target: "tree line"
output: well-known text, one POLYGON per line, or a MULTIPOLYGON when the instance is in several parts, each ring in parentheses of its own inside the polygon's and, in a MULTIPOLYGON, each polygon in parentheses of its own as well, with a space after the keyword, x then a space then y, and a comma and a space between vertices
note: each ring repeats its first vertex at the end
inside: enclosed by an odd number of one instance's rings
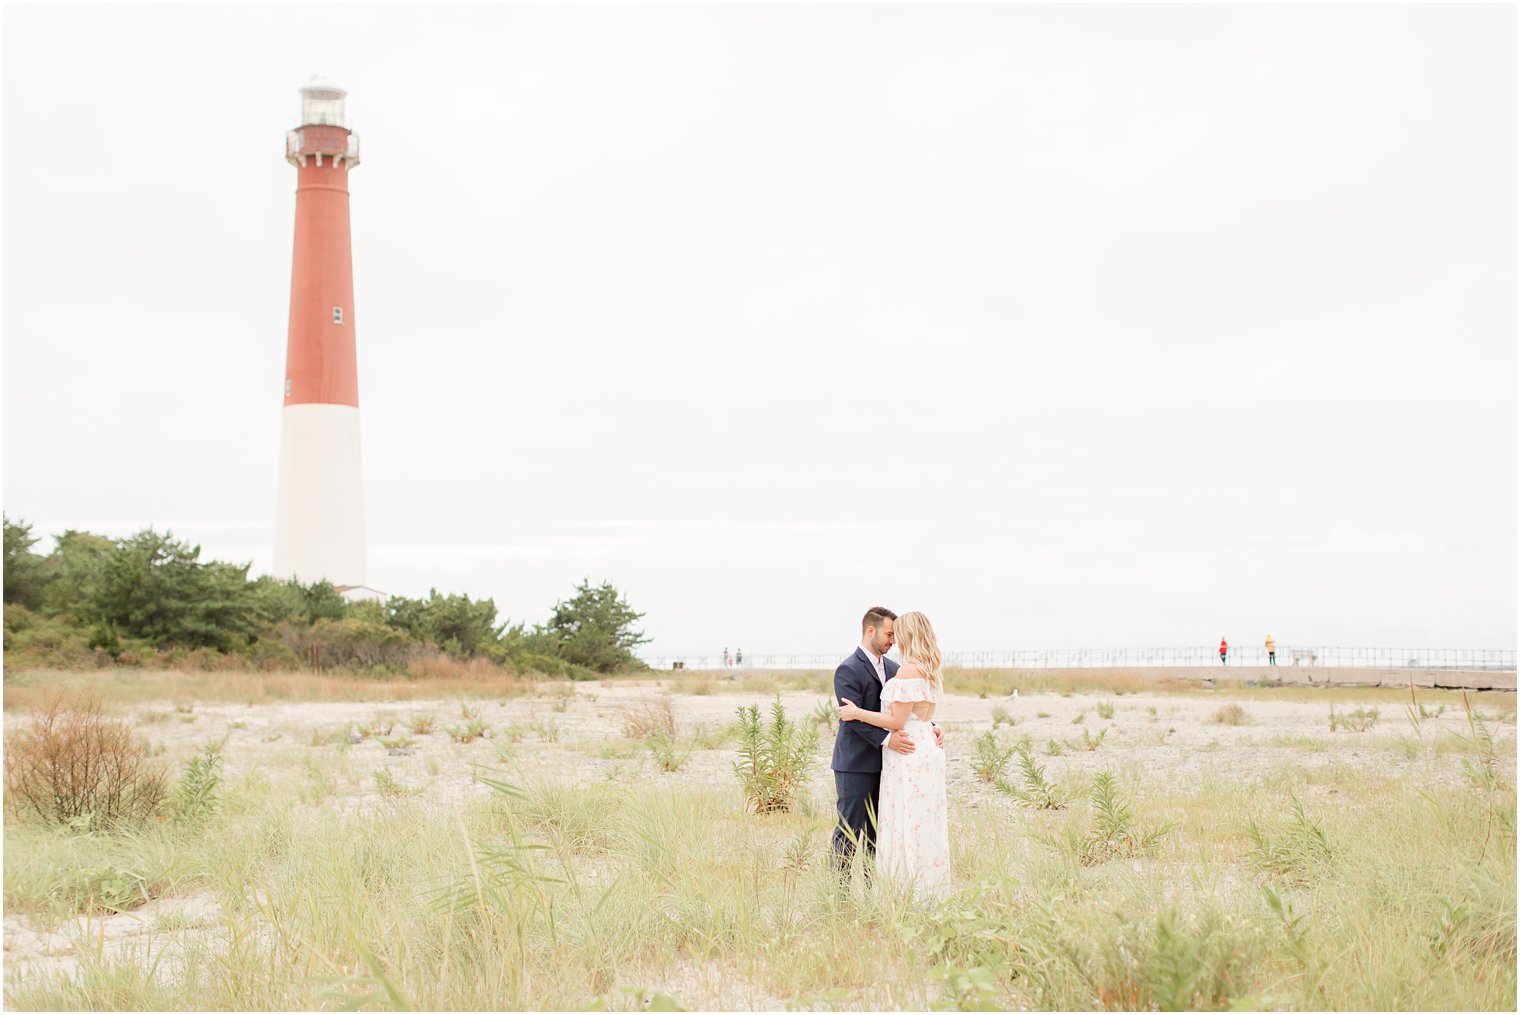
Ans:
POLYGON ((547 621, 533 626, 498 619, 494 600, 430 591, 426 598, 393 596, 384 601, 348 601, 327 581, 309 583, 248 574, 251 565, 200 559, 201 548, 148 528, 120 540, 76 529, 59 534, 51 554, 37 554, 30 524, 4 517, 4 643, 8 667, 197 662, 271 669, 302 666, 400 672, 419 659, 440 654, 459 660, 482 659, 518 670, 574 677, 643 667, 632 651, 649 640, 636 626, 642 617, 610 583, 579 582, 570 598, 556 603, 547 621))

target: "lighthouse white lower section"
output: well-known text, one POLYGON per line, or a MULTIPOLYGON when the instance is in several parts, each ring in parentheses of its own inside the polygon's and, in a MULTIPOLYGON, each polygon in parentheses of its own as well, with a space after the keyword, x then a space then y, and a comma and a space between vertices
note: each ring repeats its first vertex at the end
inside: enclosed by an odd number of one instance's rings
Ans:
POLYGON ((352 406, 324 404, 295 404, 284 407, 283 412, 274 558, 274 576, 309 583, 325 579, 336 585, 364 585, 367 578, 358 408, 352 406))

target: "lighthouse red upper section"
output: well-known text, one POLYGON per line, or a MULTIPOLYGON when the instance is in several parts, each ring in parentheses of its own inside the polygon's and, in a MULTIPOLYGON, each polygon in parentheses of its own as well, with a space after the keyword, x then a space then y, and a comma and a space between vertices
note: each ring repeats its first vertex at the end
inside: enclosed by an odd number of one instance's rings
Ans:
POLYGON ((303 88, 303 125, 287 135, 286 158, 297 167, 298 176, 284 405, 311 404, 358 405, 348 182, 348 172, 358 161, 358 140, 341 124, 343 91, 325 86, 303 88))

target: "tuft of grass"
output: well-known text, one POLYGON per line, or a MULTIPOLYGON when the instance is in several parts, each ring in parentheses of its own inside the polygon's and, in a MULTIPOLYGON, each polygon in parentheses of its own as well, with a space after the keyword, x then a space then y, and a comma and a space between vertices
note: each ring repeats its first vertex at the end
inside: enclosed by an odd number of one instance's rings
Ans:
POLYGON ((1235 702, 1220 707, 1212 716, 1212 721, 1217 724, 1236 726, 1244 725, 1247 721, 1246 713, 1243 707, 1235 702))
POLYGON ((624 735, 631 739, 639 739, 658 732, 674 738, 677 728, 673 704, 668 697, 647 697, 623 707, 620 716, 624 735))
POLYGON ((409 720, 408 729, 414 736, 423 736, 431 734, 437 731, 438 727, 435 719, 430 715, 423 714, 414 716, 409 720))
POLYGON ((1085 710, 1078 713, 1070 722, 1074 725, 1084 724, 1087 714, 1085 710))
POLYGON ((1101 719, 1110 720, 1114 718, 1115 704, 1111 701, 1107 701, 1096 704, 1096 710, 1098 715, 1101 719))
POLYGON ((1264 831, 1253 818, 1248 822, 1248 833, 1253 845, 1248 855, 1248 863, 1258 872, 1302 884, 1308 882, 1313 874, 1331 860, 1334 852, 1320 824, 1309 817, 1297 795, 1290 795, 1291 805, 1289 817, 1272 831, 1264 831))
POLYGON ((377 790, 383 799, 395 799, 412 796, 418 796, 424 791, 419 788, 406 786, 395 779, 387 765, 375 771, 373 777, 377 790))
POLYGON ((449 727, 447 731, 452 741, 456 743, 469 743, 487 736, 487 724, 477 717, 470 719, 464 723, 449 727))
POLYGON ((1343 711, 1338 714, 1333 702, 1329 707, 1329 728, 1332 733, 1341 728, 1357 732, 1364 732, 1372 728, 1380 716, 1377 707, 1369 708, 1361 706, 1350 712, 1343 711))

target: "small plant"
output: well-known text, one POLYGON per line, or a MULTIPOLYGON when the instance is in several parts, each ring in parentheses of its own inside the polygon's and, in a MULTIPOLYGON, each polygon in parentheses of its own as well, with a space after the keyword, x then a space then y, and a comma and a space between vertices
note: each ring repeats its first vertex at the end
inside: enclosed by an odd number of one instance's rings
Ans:
POLYGON ((677 729, 673 706, 668 698, 644 698, 632 704, 623 707, 621 714, 624 735, 631 739, 640 739, 658 731, 674 737, 677 729))
POLYGON ((1065 751, 1063 744, 1052 737, 1048 742, 1046 750, 1047 756, 1055 757, 1062 756, 1065 751))
POLYGON ((818 741, 818 729, 814 723, 801 728, 787 718, 778 693, 772 704, 770 723, 762 723, 758 705, 738 707, 739 739, 738 758, 733 767, 739 777, 747 803, 757 814, 792 810, 799 792, 803 789, 818 741))
POLYGON ((657 766, 664 772, 670 773, 680 771, 694 748, 688 747, 683 750, 677 741, 676 737, 663 731, 655 731, 646 738, 646 743, 651 751, 657 766))
POLYGON ((357 731, 363 739, 379 738, 389 736, 393 729, 395 724, 393 719, 389 717, 378 716, 362 724, 357 725, 357 731))
POLYGON ((1302 883, 1307 881, 1314 868, 1332 859, 1333 851, 1321 826, 1307 815, 1300 800, 1294 794, 1291 798, 1291 813, 1286 823, 1272 834, 1268 834, 1252 818, 1247 828, 1253 844, 1247 858, 1253 868, 1263 873, 1302 883))
POLYGON ((1500 772, 1500 758, 1492 731, 1482 717, 1477 714, 1464 692, 1463 697, 1464 709, 1469 728, 1469 734, 1458 734, 1456 739, 1469 753, 1461 759, 1463 771, 1471 784, 1477 789, 1491 791, 1499 788, 1504 784, 1500 772))
POLYGON ((1082 742, 1070 742, 1069 746, 1074 750, 1091 752, 1097 750, 1102 744, 1109 730, 1105 729, 1100 731, 1096 737, 1092 736, 1089 730, 1084 729, 1082 742))
POLYGON ((1339 729, 1345 729, 1356 732, 1364 732, 1372 728, 1379 716, 1379 709, 1373 708, 1358 707, 1355 711, 1337 713, 1333 702, 1330 706, 1329 727, 1331 732, 1335 732, 1339 729))
POLYGON ((381 737, 377 740, 382 746, 388 750, 403 750, 411 747, 415 745, 417 741, 413 737, 400 736, 396 737, 381 737))
POLYGON ((1214 714, 1212 718, 1213 723, 1234 726, 1238 726, 1246 724, 1246 713, 1242 706, 1234 702, 1220 707, 1214 714))
POLYGON ((460 700, 460 715, 463 720, 473 720, 479 718, 479 706, 464 700, 460 700))
POLYGON ((574 685, 567 683, 553 687, 550 692, 550 701, 551 712, 563 713, 567 711, 570 703, 575 697, 574 685))
POLYGON ((383 799, 394 799, 407 796, 418 795, 422 790, 405 786, 395 779, 388 767, 383 767, 373 773, 376 787, 383 799))
POLYGON ((417 715, 410 720, 408 728, 413 735, 420 736, 429 735, 437 730, 437 723, 431 715, 417 715))
POLYGON ((472 718, 462 725, 450 727, 447 731, 454 743, 470 743, 477 739, 485 738, 487 734, 486 724, 478 718, 472 718))
POLYGON ((1119 797, 1116 780, 1112 772, 1106 771, 1097 775, 1090 798, 1093 814, 1092 825, 1086 834, 1074 839, 1069 832, 1065 845, 1075 853, 1081 866, 1096 866, 1114 859, 1137 856, 1151 851, 1177 826, 1169 822, 1154 828, 1142 829, 1135 826, 1130 805, 1119 797))
POLYGON ((1155 722, 1159 720, 1158 709, 1153 705, 1149 705, 1146 709, 1150 721, 1155 722))
POLYGON ((782 869, 788 872, 802 871, 808 868, 817 854, 817 849, 812 832, 805 830, 798 833, 788 844, 783 854, 782 869))
POLYGON ((705 724, 698 724, 692 734, 692 744, 695 749, 708 750, 718 749, 725 745, 733 736, 733 730, 728 727, 710 727, 705 724))
POLYGON ((1085 722, 1086 716, 1086 711, 1081 711, 1070 721, 1074 725, 1079 725, 1085 722))
POLYGON ((179 819, 186 822, 197 822, 209 816, 219 809, 221 802, 220 786, 222 781, 222 751, 225 744, 224 740, 208 742, 199 753, 191 757, 186 763, 184 772, 174 791, 171 808, 179 819))
POLYGON ((1014 751, 1018 756, 1021 782, 1017 783, 1001 780, 996 784, 1000 790, 1014 797, 1026 806, 1038 809, 1065 809, 1067 802, 1046 778, 1044 768, 1035 760, 1027 739, 1015 744, 1014 751))
POLYGON ((809 716, 819 726, 828 726, 839 722, 839 712, 828 699, 822 699, 809 716))
POLYGON ((546 742, 554 743, 560 741, 561 729, 557 721, 552 719, 544 720, 535 719, 528 724, 528 728, 546 742))
POLYGON ((1050 718, 1051 714, 1047 712, 1041 711, 1036 711, 1036 718, 1043 719, 1050 718))
POLYGON ((1108 720, 1113 719, 1115 708, 1114 702, 1110 701, 1098 703, 1096 707, 1097 714, 1101 719, 1108 720))
POLYGON ((991 711, 992 727, 995 730, 1001 725, 1007 724, 1011 727, 1016 725, 1016 720, 1013 715, 1001 706, 994 706, 991 711))
POLYGON ((994 732, 989 731, 974 741, 975 757, 972 767, 975 773, 983 782, 995 782, 1003 777, 1010 759, 1015 752, 1015 748, 1002 749, 994 732))

